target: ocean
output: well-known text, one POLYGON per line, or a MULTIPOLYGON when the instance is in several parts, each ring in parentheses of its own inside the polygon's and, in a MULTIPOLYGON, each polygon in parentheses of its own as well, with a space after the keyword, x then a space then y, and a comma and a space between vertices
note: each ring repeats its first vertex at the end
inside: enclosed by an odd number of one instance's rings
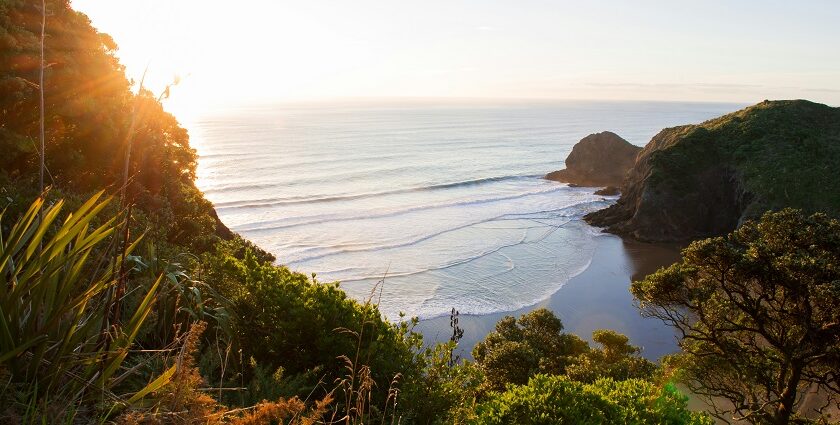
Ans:
POLYGON ((426 319, 446 315, 455 307, 462 314, 486 314, 511 311, 543 301, 588 266, 593 257, 599 230, 582 221, 583 215, 616 202, 616 197, 595 196, 593 188, 576 188, 540 178, 548 172, 564 168, 564 160, 576 142, 588 134, 608 130, 641 147, 662 128, 700 122, 741 108, 731 104, 652 102, 516 102, 477 101, 396 101, 257 105, 207 113, 188 123, 192 143, 199 153, 198 183, 227 226, 276 255, 279 263, 306 274, 315 273, 320 282, 338 281, 351 298, 377 301, 384 316, 396 321, 401 313, 426 319))

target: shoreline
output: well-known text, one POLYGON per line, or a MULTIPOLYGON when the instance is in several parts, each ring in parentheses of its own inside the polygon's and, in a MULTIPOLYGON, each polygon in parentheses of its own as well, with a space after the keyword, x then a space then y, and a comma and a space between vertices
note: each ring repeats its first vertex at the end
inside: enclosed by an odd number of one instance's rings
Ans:
MULTIPOLYGON (((505 316, 516 317, 539 308, 546 308, 554 312, 563 322, 564 332, 573 333, 592 343, 591 332, 598 329, 611 329, 629 336, 631 344, 642 348, 642 356, 654 361, 665 355, 678 351, 674 331, 655 318, 643 318, 635 305, 628 288, 633 280, 638 280, 664 266, 668 266, 679 260, 680 245, 674 244, 656 244, 625 240, 618 236, 606 233, 597 236, 595 252, 588 267, 582 272, 573 277, 548 298, 533 305, 512 311, 480 315, 459 315, 459 325, 465 332, 455 352, 463 358, 471 359, 472 348, 494 329, 496 323, 505 316)), ((420 320, 414 330, 424 335, 424 345, 447 341, 451 333, 448 316, 420 320)))

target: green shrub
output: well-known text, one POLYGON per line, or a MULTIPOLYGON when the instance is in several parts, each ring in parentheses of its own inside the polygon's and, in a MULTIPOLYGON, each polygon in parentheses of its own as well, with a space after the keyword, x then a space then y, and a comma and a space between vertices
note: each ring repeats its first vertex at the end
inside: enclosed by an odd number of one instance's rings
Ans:
MULTIPOLYGON (((273 371, 282 368, 287 379, 297 379, 302 374, 312 375, 311 370, 322 367, 322 388, 329 388, 345 374, 345 361, 339 358, 344 356, 358 366, 368 366, 377 385, 376 394, 381 400, 385 399, 389 383, 397 374, 410 375, 414 373, 414 354, 420 343, 420 336, 409 332, 410 323, 392 324, 382 320, 379 310, 370 303, 362 304, 348 297, 336 283, 322 283, 305 275, 261 260, 259 255, 246 246, 241 260, 233 255, 230 246, 202 256, 203 279, 232 305, 231 319, 236 341, 245 361, 251 359, 264 370, 273 371)), ((305 393, 284 395, 306 396, 320 382, 313 376, 305 393)), ((246 367, 246 381, 250 378, 246 367)))
POLYGON ((573 380, 584 382, 593 382, 601 378, 611 378, 616 380, 637 379, 652 379, 657 368, 655 364, 639 356, 640 349, 629 344, 629 340, 626 336, 611 330, 595 330, 593 334, 593 340, 601 346, 582 354, 570 365, 566 369, 566 374, 573 380))
POLYGON ((714 422, 707 416, 691 412, 686 407, 687 398, 670 386, 659 388, 647 381, 635 379, 620 381, 601 379, 590 385, 574 381, 564 376, 535 375, 526 385, 511 385, 506 391, 492 394, 489 399, 476 407, 476 416, 470 423, 483 424, 559 425, 565 424, 584 425, 618 424, 635 425, 680 425, 685 424, 710 425, 714 422))
POLYGON ((474 358, 483 371, 486 378, 485 385, 491 389, 502 390, 508 383, 523 384, 536 373, 557 374, 564 374, 567 366, 573 363, 579 355, 589 350, 588 344, 575 335, 562 333, 563 327, 562 323, 551 311, 544 309, 539 309, 521 316, 518 322, 515 318, 508 316, 499 321, 494 330, 483 341, 477 344, 473 351, 474 358))

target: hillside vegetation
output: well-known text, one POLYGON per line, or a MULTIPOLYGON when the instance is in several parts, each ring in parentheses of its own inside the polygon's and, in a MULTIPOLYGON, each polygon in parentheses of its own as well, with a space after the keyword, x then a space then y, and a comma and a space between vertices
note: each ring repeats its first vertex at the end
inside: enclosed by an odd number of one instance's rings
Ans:
POLYGON ((621 199, 613 207, 590 214, 586 219, 591 223, 617 233, 648 241, 690 240, 727 233, 749 218, 757 218, 765 211, 793 207, 809 212, 825 212, 836 216, 840 210, 840 181, 836 178, 840 167, 840 109, 803 100, 767 101, 703 123, 665 129, 655 136, 639 155, 625 182, 621 199))
MULTIPOLYGON (((108 186, 116 192, 122 184, 126 150, 131 143, 132 150, 129 160, 127 193, 137 207, 146 212, 155 212, 147 217, 154 222, 154 231, 169 242, 202 250, 208 249, 216 239, 216 234, 229 235, 216 219, 211 205, 194 185, 197 154, 190 146, 187 133, 172 115, 164 111, 155 94, 145 91, 135 96, 129 89, 131 84, 115 56, 117 46, 110 37, 93 29, 87 17, 71 9, 69 1, 49 1, 46 24, 45 61, 47 65, 44 82, 46 183, 59 190, 80 194, 90 194, 108 186)), ((0 2, 0 137, 4 154, 0 158, 0 181, 6 196, 30 200, 37 195, 39 120, 39 87, 41 14, 39 1, 11 0, 0 2)))

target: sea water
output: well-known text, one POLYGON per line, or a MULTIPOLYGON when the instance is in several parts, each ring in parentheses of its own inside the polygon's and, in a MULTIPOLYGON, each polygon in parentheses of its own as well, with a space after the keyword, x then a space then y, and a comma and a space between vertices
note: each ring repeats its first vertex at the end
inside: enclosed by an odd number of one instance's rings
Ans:
POLYGON ((574 187, 541 179, 545 173, 562 168, 573 145, 587 134, 609 130, 642 147, 662 128, 700 122, 740 108, 731 104, 652 102, 520 102, 486 101, 397 101, 252 105, 207 113, 187 125, 199 154, 198 183, 227 226, 277 256, 278 263, 307 274, 315 273, 320 282, 338 281, 351 297, 378 302, 385 317, 397 320, 399 313, 426 318, 449 314, 454 307, 464 314, 481 314, 514 310, 544 300, 589 265, 599 230, 581 221, 585 214, 611 205, 617 197, 597 196, 592 188, 574 187))

